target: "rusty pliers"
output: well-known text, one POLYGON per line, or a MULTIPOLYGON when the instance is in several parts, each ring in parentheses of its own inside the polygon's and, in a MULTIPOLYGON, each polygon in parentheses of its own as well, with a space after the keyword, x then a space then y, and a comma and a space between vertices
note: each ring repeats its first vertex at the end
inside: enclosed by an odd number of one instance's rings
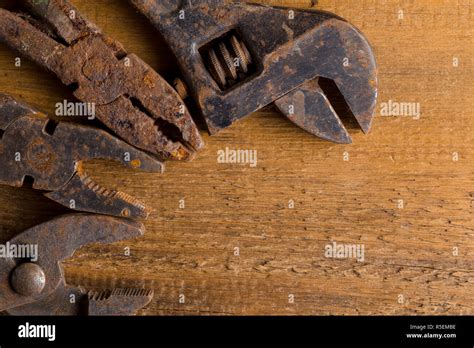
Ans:
POLYGON ((83 170, 82 162, 91 159, 104 159, 117 161, 130 168, 151 172, 163 172, 163 164, 156 159, 101 130, 72 123, 52 121, 31 107, 14 99, 10 96, 0 93, 0 183, 21 188, 27 179, 34 189, 49 191, 44 195, 55 201, 74 210, 133 218, 146 218, 150 212, 145 205, 127 194, 104 188, 94 182, 83 170))
POLYGON ((72 256, 76 250, 90 243, 110 243, 143 235, 144 227, 141 223, 119 218, 103 216, 82 214, 74 214, 60 217, 29 229, 10 240, 7 244, 10 255, 4 258, 0 258, 0 311, 6 311, 10 314, 15 315, 121 315, 132 314, 150 302, 153 296, 153 291, 144 289, 118 289, 99 291, 86 291, 81 287, 74 287, 66 285, 63 269, 60 262, 72 256), (24 255, 17 255, 20 249, 24 255))
POLYGON ((193 97, 205 119, 211 135, 229 126, 235 121, 273 102, 283 114, 300 127, 317 136, 338 143, 351 143, 351 138, 319 82, 322 78, 334 81, 364 133, 371 128, 377 97, 377 69, 373 52, 367 40, 360 31, 343 19, 327 12, 265 6, 227 0, 201 0, 197 1, 165 0, 129 0, 140 12, 147 16, 169 44, 179 62, 185 81, 176 80, 183 98, 187 94, 193 97))
POLYGON ((120 43, 102 34, 97 27, 80 15, 78 11, 65 0, 24 0, 33 17, 16 14, 0 8, 0 40, 60 78, 64 84, 72 88, 75 96, 83 102, 95 103, 97 118, 118 135, 130 144, 166 159, 191 159, 197 151, 204 146, 197 128, 179 95, 161 76, 134 54, 128 54, 120 43))

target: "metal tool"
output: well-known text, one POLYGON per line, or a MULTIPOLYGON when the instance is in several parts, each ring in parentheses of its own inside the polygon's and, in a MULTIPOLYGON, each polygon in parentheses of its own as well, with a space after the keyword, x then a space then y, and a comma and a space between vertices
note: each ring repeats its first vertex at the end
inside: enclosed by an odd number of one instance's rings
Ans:
POLYGON ((188 160, 194 156, 196 151, 203 147, 203 141, 184 103, 176 92, 161 76, 134 54, 128 54, 120 43, 102 34, 97 27, 80 15, 78 11, 65 0, 24 0, 34 18, 0 9, 0 40, 60 78, 64 84, 70 87, 77 98, 83 102, 94 103, 98 119, 130 144, 166 159, 188 160))
POLYGON ((92 159, 104 159, 117 161, 128 167, 148 172, 163 172, 163 164, 154 158, 101 130, 67 122, 58 123, 47 119, 43 114, 5 94, 0 94, 0 183, 16 187, 20 187, 27 183, 35 189, 48 191, 45 195, 51 199, 74 210, 133 218, 146 218, 150 213, 144 204, 124 193, 106 189, 95 183, 83 170, 82 162, 92 159))
POLYGON ((13 315, 123 315, 132 314, 150 302, 153 296, 153 290, 137 289, 117 289, 98 292, 94 291, 87 292, 83 289, 66 285, 63 269, 60 262, 72 256, 76 250, 90 243, 110 243, 143 235, 144 227, 141 223, 123 219, 96 215, 74 214, 60 217, 29 229, 10 240, 8 244, 13 251, 13 246, 25 253, 29 246, 37 246, 37 255, 32 256, 37 260, 31 258, 13 257, 0 258, 0 311, 5 311, 13 315))
POLYGON ((371 127, 377 96, 377 70, 373 52, 366 38, 353 26, 341 18, 326 12, 264 6, 224 0, 183 1, 179 0, 129 0, 139 11, 147 16, 169 44, 180 64, 185 82, 175 83, 184 98, 187 88, 203 115, 211 134, 229 126, 235 121, 273 102, 287 118, 305 130, 322 138, 339 143, 351 143, 351 138, 326 95, 320 87, 319 78, 334 80, 348 106, 364 132, 368 132, 371 127))

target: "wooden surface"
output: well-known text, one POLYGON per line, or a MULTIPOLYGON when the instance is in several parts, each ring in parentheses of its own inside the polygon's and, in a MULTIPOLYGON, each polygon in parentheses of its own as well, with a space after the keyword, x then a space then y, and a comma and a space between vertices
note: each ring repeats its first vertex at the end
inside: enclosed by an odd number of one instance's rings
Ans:
MULTIPOLYGON (((331 144, 306 134, 269 107, 211 138, 203 131, 207 147, 193 163, 168 163, 165 175, 151 175, 126 170, 112 163, 94 162, 87 165, 90 174, 101 184, 118 188, 139 198, 156 210, 146 223, 147 235, 137 240, 102 246, 90 246, 81 250, 64 265, 68 283, 90 286, 147 286, 155 288, 155 299, 140 315, 233 314, 238 315, 289 314, 339 315, 376 314, 474 314, 474 166, 473 133, 474 127, 473 0, 369 0, 359 1, 339 0, 303 1, 264 1, 273 5, 310 7, 333 11, 358 26, 374 45, 380 69, 380 104, 389 101, 421 103, 421 118, 417 120, 409 117, 381 117, 379 105, 372 132, 367 136, 356 130, 351 131, 355 144, 348 146, 331 144), (217 163, 217 151, 226 148, 258 150, 257 167, 217 163), (333 242, 365 245, 365 261, 325 258, 325 246, 333 242), (124 256, 125 247, 131 248, 131 257, 124 256), (180 200, 184 200, 185 208, 179 209, 180 200), (290 200, 294 201, 294 209, 288 208, 290 200), (452 65, 457 57, 458 67, 452 65)), ((75 0, 74 4, 88 17, 165 76, 172 76, 176 69, 172 57, 151 26, 124 1, 112 0, 95 1, 75 0)), ((71 96, 58 80, 25 61, 21 69, 13 66, 15 54, 0 45, 0 88, 53 115, 55 103, 71 96)), ((0 187, 0 237, 3 242, 22 230, 66 211, 32 190, 0 187)))

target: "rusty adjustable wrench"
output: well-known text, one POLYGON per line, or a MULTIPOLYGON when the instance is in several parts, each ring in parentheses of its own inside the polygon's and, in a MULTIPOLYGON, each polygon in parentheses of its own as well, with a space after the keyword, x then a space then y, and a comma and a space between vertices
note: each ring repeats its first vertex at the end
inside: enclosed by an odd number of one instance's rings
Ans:
POLYGON ((319 78, 326 78, 334 81, 363 131, 368 132, 371 127, 377 96, 377 69, 373 52, 368 42, 361 32, 344 20, 327 12, 272 7, 227 0, 129 0, 140 12, 146 15, 167 41, 178 59, 185 81, 176 83, 183 97, 188 93, 193 97, 205 119, 211 135, 229 126, 235 121, 274 102, 281 112, 297 125, 316 136, 339 143, 351 143, 351 138, 328 98, 320 87, 319 78))
POLYGON ((119 218, 95 215, 81 214, 73 214, 63 216, 31 228, 13 238, 6 244, 13 250, 29 250, 29 258, 19 255, 12 255, 0 259, 0 312, 5 311, 13 315, 125 315, 132 314, 149 303, 153 296, 153 291, 144 289, 116 289, 100 291, 86 291, 80 287, 68 286, 65 281, 64 272, 60 263, 73 255, 77 249, 91 243, 110 243, 140 236, 144 234, 144 227, 141 223, 119 218), (31 246, 35 246, 36 253, 31 251, 31 246))
POLYGON ((21 188, 27 177, 33 180, 32 185, 34 189, 48 191, 45 195, 49 198, 74 210, 133 218, 147 218, 149 211, 144 204, 124 193, 106 189, 95 183, 83 170, 82 162, 91 159, 105 159, 117 161, 128 167, 149 172, 163 172, 163 164, 156 159, 101 130, 72 123, 57 123, 48 119, 42 114, 25 104, 18 102, 10 96, 0 93, 0 183, 21 188))
POLYGON ((191 159, 197 150, 203 148, 203 141, 184 103, 176 92, 161 76, 134 54, 128 54, 120 43, 102 34, 98 28, 81 16, 79 12, 65 0, 23 0, 33 16, 32 18, 0 9, 0 40, 60 78, 64 84, 72 88, 76 97, 83 102, 95 103, 97 118, 118 135, 132 145, 157 155, 164 159, 191 159))

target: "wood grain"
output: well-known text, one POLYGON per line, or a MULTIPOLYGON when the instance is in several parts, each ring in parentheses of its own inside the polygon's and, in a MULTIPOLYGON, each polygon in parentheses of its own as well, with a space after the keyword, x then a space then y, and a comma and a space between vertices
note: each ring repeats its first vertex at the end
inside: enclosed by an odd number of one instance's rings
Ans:
MULTIPOLYGON (((348 146, 331 144, 307 135, 269 107, 213 137, 203 135, 208 146, 193 163, 168 163, 165 175, 152 175, 128 171, 113 163, 91 162, 86 168, 99 183, 133 194, 156 210, 146 223, 147 233, 143 238, 111 245, 85 247, 64 265, 68 283, 89 286, 149 286, 155 288, 155 299, 140 315, 230 314, 235 315, 293 314, 338 315, 369 314, 474 314, 474 160, 473 139, 474 121, 473 0, 361 0, 356 2, 347 0, 277 0, 260 2, 280 6, 309 7, 333 11, 358 26, 370 40, 376 52, 380 73, 380 101, 416 102, 421 104, 421 119, 377 116, 372 132, 366 136, 356 130, 351 131, 355 144, 348 146), (226 148, 258 150, 257 167, 217 163, 217 151, 226 148), (324 249, 331 242, 365 245, 365 261, 325 258, 324 249), (124 247, 131 247, 131 257, 124 256, 124 247), (458 58, 459 66, 453 67, 453 58, 458 58), (294 209, 287 208, 290 200, 294 201, 294 209), (453 161, 453 153, 459 154, 459 161, 453 161), (185 302, 180 304, 179 295, 185 295, 185 302), (180 200, 184 200, 185 208, 179 209, 180 200), (241 256, 233 255, 237 246, 241 256)), ((173 58, 152 27, 124 1, 112 0, 93 1, 75 0, 74 4, 88 17, 165 76, 170 78, 177 71, 173 58)), ((20 69, 13 66, 15 54, 2 45, 0 51, 0 89, 52 114, 55 103, 71 96, 58 80, 26 61, 20 69)), ((36 191, 1 186, 0 191, 0 238, 4 241, 26 228, 66 212, 36 191)))

